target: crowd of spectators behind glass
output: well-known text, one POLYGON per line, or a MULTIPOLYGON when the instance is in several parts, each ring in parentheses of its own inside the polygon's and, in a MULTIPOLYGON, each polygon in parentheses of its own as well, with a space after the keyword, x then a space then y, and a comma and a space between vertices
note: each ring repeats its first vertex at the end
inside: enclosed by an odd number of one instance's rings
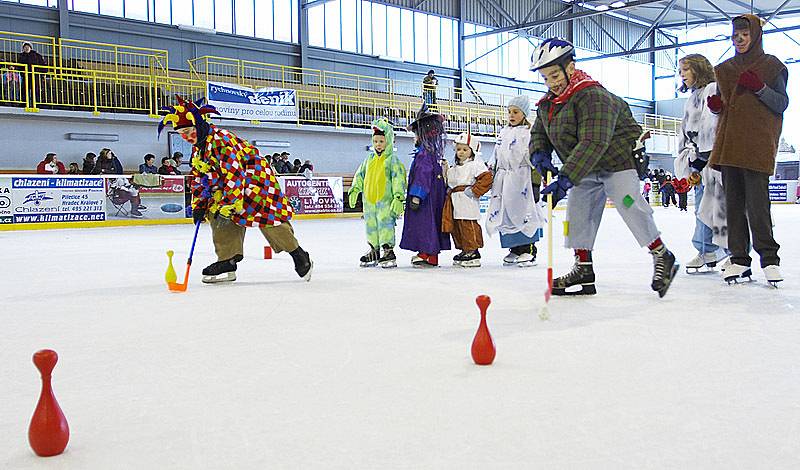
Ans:
MULTIPOLYGON (((59 159, 55 153, 48 153, 45 157, 37 166, 37 173, 42 174, 124 175, 122 164, 111 149, 105 148, 100 151, 99 156, 92 152, 87 152, 81 164, 74 162, 69 164, 69 171, 59 159)), ((189 166, 187 162, 183 162, 183 153, 175 152, 172 157, 162 157, 160 166, 156 166, 156 155, 149 153, 143 157, 143 162, 138 167, 138 173, 145 174, 176 175, 182 175, 181 165, 189 166)), ((286 152, 281 153, 275 153, 269 158, 273 168, 278 174, 302 174, 315 168, 309 159, 302 162, 299 158, 289 162, 290 153, 286 152)))

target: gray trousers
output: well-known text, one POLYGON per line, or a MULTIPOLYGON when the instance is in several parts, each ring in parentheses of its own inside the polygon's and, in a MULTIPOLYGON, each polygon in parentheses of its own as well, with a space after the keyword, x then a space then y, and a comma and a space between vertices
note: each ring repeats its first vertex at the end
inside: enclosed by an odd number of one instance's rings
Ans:
POLYGON ((778 253, 780 246, 775 240, 773 236, 771 213, 771 205, 769 197, 769 174, 740 168, 723 166, 722 172, 727 210, 728 245, 731 254, 731 262, 748 267, 753 262, 749 254, 750 233, 752 233, 753 247, 760 257, 761 266, 780 265, 780 259, 778 253))
MULTIPOLYGON (((226 218, 210 216, 209 220, 215 251, 219 261, 230 259, 236 255, 243 255, 243 247, 246 230, 244 226, 239 225, 226 218)), ((270 245, 275 253, 294 251, 299 245, 294 235, 292 226, 288 221, 278 225, 265 225, 259 229, 270 245)))
POLYGON ((592 172, 584 178, 570 190, 567 207, 567 224, 565 243, 566 248, 592 250, 603 214, 607 197, 611 199, 620 215, 641 247, 647 246, 659 237, 660 233, 655 225, 652 209, 641 194, 637 172, 632 169, 618 172, 592 172))

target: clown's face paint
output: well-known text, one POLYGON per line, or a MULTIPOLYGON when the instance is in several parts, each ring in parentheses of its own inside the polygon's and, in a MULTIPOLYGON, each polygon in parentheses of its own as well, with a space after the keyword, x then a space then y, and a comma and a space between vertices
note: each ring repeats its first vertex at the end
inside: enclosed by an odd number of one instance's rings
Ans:
POLYGON ((183 139, 189 143, 193 145, 197 143, 198 139, 197 131, 196 127, 187 127, 179 129, 178 128, 178 132, 183 139))

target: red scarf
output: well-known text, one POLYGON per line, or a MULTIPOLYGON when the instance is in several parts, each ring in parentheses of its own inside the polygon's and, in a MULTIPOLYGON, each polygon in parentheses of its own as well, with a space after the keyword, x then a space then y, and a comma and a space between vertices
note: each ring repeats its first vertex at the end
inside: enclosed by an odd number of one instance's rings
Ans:
POLYGON ((598 82, 596 81, 584 71, 576 69, 572 76, 566 89, 563 93, 557 96, 550 92, 537 102, 537 106, 546 101, 550 101, 552 104, 548 113, 548 121, 551 121, 557 104, 558 105, 566 103, 573 94, 586 88, 594 86, 603 86, 598 82))

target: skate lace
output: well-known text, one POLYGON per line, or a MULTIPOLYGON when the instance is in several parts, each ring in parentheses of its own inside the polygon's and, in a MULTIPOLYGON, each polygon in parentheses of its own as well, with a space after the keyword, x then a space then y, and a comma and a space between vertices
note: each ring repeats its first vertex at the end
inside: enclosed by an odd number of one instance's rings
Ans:
POLYGON ((658 280, 662 280, 664 278, 665 268, 666 268, 665 257, 663 254, 659 255, 660 254, 654 254, 654 279, 658 280))
POLYGON ((573 265, 573 269, 562 278, 568 283, 574 283, 578 281, 583 277, 584 271, 583 267, 577 263, 573 265))

